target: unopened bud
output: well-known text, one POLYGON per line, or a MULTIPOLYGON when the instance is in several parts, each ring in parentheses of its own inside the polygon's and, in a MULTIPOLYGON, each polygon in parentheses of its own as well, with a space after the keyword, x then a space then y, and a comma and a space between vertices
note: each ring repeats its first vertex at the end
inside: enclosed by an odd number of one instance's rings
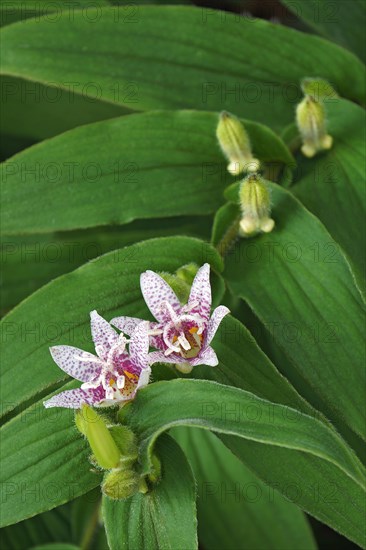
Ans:
POLYGON ((175 368, 180 372, 184 374, 188 374, 192 371, 193 367, 189 362, 181 362, 183 363, 179 363, 175 364, 175 368))
POLYGON ((120 469, 109 472, 105 477, 102 486, 102 490, 104 494, 113 499, 125 499, 131 497, 139 491, 140 481, 140 475, 131 468, 128 469, 120 469))
POLYGON ((87 439, 93 452, 96 463, 103 469, 109 469, 116 468, 119 464, 121 456, 121 453, 108 429, 106 424, 102 417, 96 413, 94 409, 84 404, 81 409, 76 414, 75 422, 78 429, 87 439))
POLYGON ((333 138, 327 134, 326 123, 325 106, 321 101, 317 101, 314 97, 307 95, 297 107, 296 112, 297 125, 303 141, 303 144, 301 150, 306 157, 311 158, 319 151, 330 149, 333 143, 333 138))
POLYGON ((252 154, 250 139, 243 125, 238 118, 224 111, 220 115, 219 121, 216 132, 220 147, 229 162, 227 169, 233 175, 237 175, 244 172, 255 172, 260 168, 260 164, 259 160, 255 159, 252 154))
POLYGON ((337 93, 331 84, 327 81, 323 79, 319 78, 304 78, 301 83, 301 88, 305 96, 310 96, 317 101, 330 100, 335 99, 339 97, 337 93))
POLYGON ((243 216, 240 222, 240 227, 239 232, 240 236, 246 237, 254 235, 260 232, 270 233, 274 227, 275 223, 270 216, 271 211, 270 196, 269 190, 265 181, 257 174, 253 174, 244 179, 241 185, 239 193, 240 204, 243 216))

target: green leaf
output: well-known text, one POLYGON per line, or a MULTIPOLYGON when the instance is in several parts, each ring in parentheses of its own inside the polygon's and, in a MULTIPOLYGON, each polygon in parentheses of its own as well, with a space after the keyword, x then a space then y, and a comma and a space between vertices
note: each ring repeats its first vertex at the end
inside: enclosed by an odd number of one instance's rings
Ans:
POLYGON ((288 381, 277 369, 259 347, 251 334, 244 325, 228 314, 223 320, 216 334, 213 346, 220 362, 216 368, 207 370, 207 367, 201 366, 195 367, 192 373, 194 377, 214 380, 220 383, 242 389, 253 393, 259 397, 295 408, 309 415, 320 417, 319 412, 314 410, 296 391, 288 381))
MULTIPOLYGON (((298 452, 282 450, 251 441, 220 435, 223 441, 250 469, 268 484, 270 495, 277 491, 315 517, 331 526, 359 544, 364 545, 363 518, 366 512, 364 491, 356 484, 334 467, 317 458, 298 452)), ((244 326, 229 315, 220 326, 213 344, 219 359, 219 365, 208 373, 213 380, 249 391, 265 399, 289 406, 322 420, 322 416, 318 411, 314 411, 295 391, 286 379, 282 377, 273 365, 258 347, 244 326)), ((265 326, 254 326, 256 336, 262 345, 265 326)), ((280 359, 275 355, 275 363, 283 370, 284 359, 281 353, 280 359)), ((207 372, 201 372, 197 366, 192 374, 202 377, 207 372)), ((273 348, 273 335, 269 333, 268 339, 273 348)))
MULTIPOLYGON (((62 14, 56 22, 28 20, 2 29, 2 73, 46 83, 52 82, 63 88, 70 79, 83 85, 96 82, 102 99, 121 104, 127 104, 117 89, 130 85, 137 97, 136 109, 143 110, 159 108, 189 108, 209 110, 230 110, 241 116, 249 117, 278 128, 292 121, 294 105, 300 98, 299 82, 304 77, 321 77, 331 82, 340 94, 350 99, 361 102, 365 100, 363 65, 353 54, 327 41, 261 20, 252 20, 221 12, 190 7, 143 6, 127 16, 123 9, 109 8, 100 10, 101 16, 93 24, 79 12, 75 12, 71 25, 67 14, 62 14)), ((84 93, 96 93, 90 86, 84 93)))
MULTIPOLYGON (((226 173, 223 158, 215 136, 218 114, 212 113, 183 111, 179 112, 158 112, 134 115, 101 122, 78 128, 37 145, 17 155, 2 165, 2 229, 5 234, 43 232, 81 228, 99 225, 128 223, 134 219, 207 214, 216 210, 221 204, 225 181, 233 181, 226 173)), ((256 155, 261 161, 293 165, 292 156, 279 138, 270 129, 255 123, 245 122, 256 155)))
POLYGON ((143 473, 149 473, 151 469, 151 458, 155 441, 159 435, 171 427, 183 425, 202 428, 226 434, 231 434, 268 445, 300 451, 318 457, 336 466, 364 489, 366 480, 363 466, 356 456, 336 431, 326 426, 315 418, 306 415, 297 410, 264 400, 249 392, 228 386, 205 380, 176 379, 152 384, 140 391, 135 399, 129 405, 120 411, 120 417, 136 434, 140 443, 140 458, 143 473))
POLYGON ((183 548, 187 550, 197 549, 195 491, 195 484, 192 471, 183 452, 173 439, 166 435, 158 443, 156 447, 157 454, 162 463, 162 479, 147 494, 138 494, 126 500, 112 500, 107 497, 103 497, 103 514, 110 550, 133 550, 145 548, 151 550, 169 550, 183 548))
MULTIPOLYGON (((219 272, 222 268, 222 261, 217 252, 205 242, 187 237, 170 237, 150 240, 109 253, 85 265, 71 273, 60 277, 44 287, 27 299, 4 318, 1 324, 3 349, 2 354, 1 375, 2 415, 8 413, 24 402, 53 391, 63 382, 68 379, 67 375, 53 362, 48 349, 51 345, 66 344, 92 351, 89 312, 95 308, 108 319, 121 314, 150 318, 141 293, 139 281, 141 273, 148 269, 172 272, 191 261, 201 265, 207 260, 219 272)), ((216 293, 222 293, 221 281, 213 276, 213 281, 216 285, 216 293)))
POLYGON ((23 21, 31 17, 38 21, 40 17, 49 14, 48 20, 53 22, 57 21, 61 11, 65 11, 71 20, 75 9, 79 9, 83 10, 84 16, 88 18, 90 9, 105 6, 110 6, 111 2, 107 0, 73 0, 71 4, 68 0, 59 0, 56 2, 51 2, 47 0, 28 0, 25 2, 22 0, 13 0, 10 2, 4 2, 0 7, 0 26, 4 26, 17 21, 23 21))
MULTIPOLYGON (((1 457, 2 466, 0 475, 2 490, 2 501, 4 505, 1 520, 1 526, 12 524, 67 502, 92 489, 100 483, 101 475, 91 471, 89 462, 90 448, 73 424, 74 411, 67 409, 45 409, 41 400, 30 407, 26 408, 1 428, 1 436, 2 440, 1 457)), ((74 382, 66 387, 76 387, 74 382)))
POLYGON ((68 518, 70 506, 66 505, 24 521, 19 524, 1 529, 0 534, 0 545, 7 550, 28 550, 30 546, 39 545, 52 542, 67 542, 71 540, 70 524, 68 518))
POLYGON ((271 333, 274 340, 290 359, 292 368, 285 370, 284 374, 310 403, 323 412, 342 431, 344 424, 361 436, 365 434, 364 404, 365 372, 363 368, 363 303, 348 264, 337 245, 319 221, 313 216, 288 192, 272 184, 273 216, 277 225, 272 233, 253 239, 241 239, 231 251, 226 260, 226 278, 233 292, 246 300, 255 313, 271 333))
POLYGON ((72 540, 79 544, 82 549, 87 548, 91 550, 109 550, 104 527, 101 521, 101 510, 102 496, 100 487, 96 487, 94 490, 81 496, 70 503, 71 514, 70 520, 72 531, 72 540))
POLYGON ((220 439, 257 475, 274 491, 278 491, 286 498, 322 522, 328 525, 360 546, 365 548, 364 518, 366 513, 365 498, 365 491, 356 483, 340 472, 338 468, 315 457, 306 456, 301 452, 290 452, 285 449, 266 447, 259 443, 221 434, 220 439))
POLYGON ((52 543, 50 544, 34 547, 33 547, 29 550, 81 550, 81 548, 77 546, 70 544, 56 543, 52 543))
POLYGON ((178 234, 199 237, 208 240, 211 222, 211 217, 194 217, 184 218, 156 219, 152 225, 150 221, 137 221, 122 227, 109 227, 63 233, 4 237, 1 242, 0 249, 2 260, 1 301, 1 307, 4 311, 9 310, 30 294, 46 283, 62 274, 69 272, 90 260, 107 252, 148 238, 173 235, 178 234))
POLYGON ((363 280, 366 265, 364 251, 366 244, 364 228, 364 221, 366 213, 364 161, 365 143, 364 127, 365 121, 365 113, 363 109, 345 100, 338 100, 327 103, 328 132, 334 138, 334 144, 331 150, 310 160, 303 157, 300 152, 296 156, 298 166, 297 173, 300 179, 293 188, 293 192, 303 203, 310 210, 322 221, 334 238, 342 247, 349 257, 360 275, 359 279, 363 280))
POLYGON ((364 0, 353 0, 351 5, 349 0, 339 0, 332 2, 325 0, 318 0, 314 3, 307 0, 280 0, 290 10, 303 20, 320 34, 346 47, 355 53, 364 61, 366 61, 365 48, 365 41, 364 30, 366 26, 366 7, 364 0))
POLYGON ((300 510, 264 484, 241 462, 209 431, 189 428, 177 428, 172 432, 189 459, 198 485, 198 496, 197 503, 199 539, 207 550, 220 550, 224 548, 235 548, 243 550, 250 550, 258 548, 270 548, 274 550, 312 549, 316 547, 311 530, 304 516, 300 510))
MULTIPOLYGON (((3 107, 1 121, 1 132, 6 135, 36 141, 40 141, 49 138, 78 126, 127 114, 133 111, 124 106, 99 101, 97 93, 94 98, 73 92, 73 87, 70 83, 69 89, 62 89, 18 78, 2 75, 0 79, 1 93, 3 107)), ((133 103, 129 106, 133 110, 133 103)))
POLYGON ((123 418, 139 437, 141 444, 141 456, 145 471, 149 470, 149 457, 156 438, 161 432, 172 427, 183 425, 208 429, 218 432, 226 444, 255 472, 269 485, 319 519, 362 545, 365 508, 365 494, 364 483, 358 473, 363 468, 349 448, 335 430, 299 411, 261 399, 248 392, 208 381, 186 380, 174 380, 153 384, 142 390, 132 404, 123 410, 123 418), (348 462, 344 470, 338 460, 348 462))

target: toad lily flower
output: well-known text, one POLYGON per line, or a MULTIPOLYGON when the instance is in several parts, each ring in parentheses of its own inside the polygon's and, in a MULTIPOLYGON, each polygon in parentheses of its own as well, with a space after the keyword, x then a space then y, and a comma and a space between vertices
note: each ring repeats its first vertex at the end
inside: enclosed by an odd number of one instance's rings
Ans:
MULTIPOLYGON (((187 373, 191 371, 194 366, 201 364, 215 366, 219 363, 216 354, 210 345, 220 323, 229 310, 224 306, 216 307, 210 319, 211 303, 210 268, 209 264, 205 264, 198 271, 193 282, 187 304, 182 306, 173 290, 162 277, 152 271, 147 271, 141 275, 140 283, 143 296, 151 312, 156 319, 158 323, 150 323, 151 344, 160 351, 150 353, 151 363, 156 362, 173 363, 179 371, 187 373)), ((111 324, 128 334, 140 323, 140 319, 125 317, 112 318, 111 324)))
POLYGON ((133 399, 138 389, 148 384, 151 371, 148 358, 149 342, 148 322, 143 321, 136 325, 129 341, 129 354, 126 350, 126 345, 128 341, 123 334, 119 334, 95 311, 91 311, 91 330, 97 356, 67 345, 55 346, 49 349, 53 359, 62 370, 74 378, 83 382, 82 386, 78 389, 65 391, 44 402, 45 408, 54 407, 79 408, 84 404, 92 406, 110 406, 133 399))

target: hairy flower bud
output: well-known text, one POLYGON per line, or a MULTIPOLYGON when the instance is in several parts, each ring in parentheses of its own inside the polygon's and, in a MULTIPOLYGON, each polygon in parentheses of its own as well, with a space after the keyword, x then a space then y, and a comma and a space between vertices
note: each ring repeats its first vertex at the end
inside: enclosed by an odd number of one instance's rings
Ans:
POLYGON ((219 121, 216 132, 217 137, 222 151, 229 161, 227 169, 233 175, 237 175, 243 172, 256 172, 260 167, 260 162, 253 157, 249 137, 243 125, 238 118, 224 111, 220 115, 219 121))
POLYGON ((239 193, 240 204, 243 216, 240 222, 240 227, 239 234, 246 237, 254 235, 260 232, 271 232, 275 224, 274 220, 270 218, 271 208, 269 191, 265 181, 257 174, 253 174, 244 179, 241 185, 239 193))
POLYGON ((325 109, 324 105, 321 101, 317 101, 314 97, 307 95, 297 107, 296 114, 297 125, 303 141, 303 144, 301 150, 306 157, 311 158, 318 152, 322 150, 326 150, 331 148, 333 143, 333 138, 327 134, 326 124, 325 109))
POLYGON ((102 486, 102 490, 104 494, 113 499, 125 499, 131 497, 139 491, 140 483, 140 475, 131 468, 126 469, 120 469, 109 472, 105 477, 102 486))
POLYGON ((76 425, 79 430, 87 439, 93 452, 95 460, 100 467, 104 469, 109 469, 116 468, 119 464, 121 456, 121 453, 108 429, 106 424, 102 417, 95 412, 96 411, 87 405, 83 405, 80 411, 77 412, 75 419, 76 425))

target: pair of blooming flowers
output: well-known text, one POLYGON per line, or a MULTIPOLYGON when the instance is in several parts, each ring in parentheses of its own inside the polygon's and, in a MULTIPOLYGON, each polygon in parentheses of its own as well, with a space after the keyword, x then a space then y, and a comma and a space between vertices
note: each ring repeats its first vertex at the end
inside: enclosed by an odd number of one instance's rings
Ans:
POLYGON ((181 372, 189 372, 195 366, 201 364, 216 366, 218 362, 217 356, 210 344, 223 318, 229 311, 225 306, 218 306, 210 317, 211 305, 210 264, 204 264, 198 271, 193 282, 187 304, 182 306, 172 288, 155 272, 147 271, 140 276, 141 290, 146 303, 157 322, 150 322, 130 317, 116 317, 109 323, 95 311, 91 312, 91 329, 96 355, 66 345, 49 348, 53 359, 63 371, 83 383, 80 388, 63 392, 44 402, 45 407, 64 407, 78 409, 84 404, 92 406, 110 406, 126 402, 134 398, 138 389, 149 384, 152 363, 160 362, 176 364, 181 372), (154 347, 156 351, 149 352, 150 347, 154 347), (111 325, 123 332, 118 333, 111 325))

